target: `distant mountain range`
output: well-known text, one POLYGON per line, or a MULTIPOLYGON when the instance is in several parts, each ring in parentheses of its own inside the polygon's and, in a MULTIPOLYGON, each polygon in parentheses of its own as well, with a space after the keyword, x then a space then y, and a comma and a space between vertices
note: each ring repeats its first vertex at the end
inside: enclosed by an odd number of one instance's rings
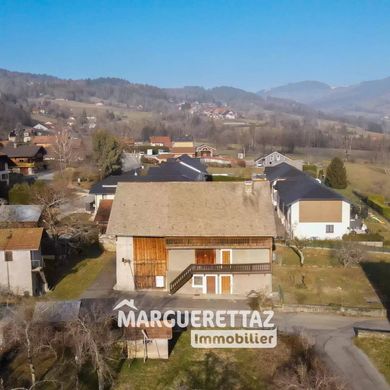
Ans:
POLYGON ((267 90, 258 91, 258 95, 262 97, 272 97, 293 100, 310 106, 315 109, 341 114, 358 115, 363 115, 378 117, 386 115, 390 115, 390 77, 384 79, 362 82, 358 84, 345 87, 332 87, 327 84, 316 81, 304 81, 285 85, 267 90))

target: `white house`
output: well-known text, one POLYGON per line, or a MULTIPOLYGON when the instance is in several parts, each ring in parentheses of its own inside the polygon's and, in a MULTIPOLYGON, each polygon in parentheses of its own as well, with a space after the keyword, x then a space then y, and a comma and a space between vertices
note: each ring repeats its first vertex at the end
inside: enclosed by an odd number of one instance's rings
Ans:
POLYGON ((297 169, 285 163, 273 167, 265 168, 267 179, 271 182, 272 192, 272 200, 278 216, 285 227, 288 235, 292 237, 312 239, 341 239, 344 234, 350 233, 350 203, 338 193, 297 169))
POLYGON ((302 160, 294 160, 276 151, 273 152, 265 156, 261 156, 254 160, 257 167, 269 167, 276 166, 282 163, 286 163, 297 168, 297 169, 302 170, 303 162, 302 160))
POLYGON ((42 269, 44 265, 41 253, 41 243, 43 228, 11 228, 9 229, 0 229, 0 289, 19 295, 41 295, 46 291, 47 287, 45 276, 42 269))

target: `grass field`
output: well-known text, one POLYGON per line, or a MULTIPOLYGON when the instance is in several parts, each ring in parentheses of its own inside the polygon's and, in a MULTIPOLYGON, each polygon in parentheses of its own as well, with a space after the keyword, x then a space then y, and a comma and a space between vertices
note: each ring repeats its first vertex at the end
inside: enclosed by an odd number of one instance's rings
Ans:
POLYGON ((282 247, 277 247, 276 253, 278 264, 273 265, 273 286, 276 291, 281 288, 285 304, 310 304, 337 305, 361 307, 382 308, 382 302, 386 301, 382 295, 380 300, 375 290, 381 291, 386 295, 385 287, 390 267, 390 255, 370 255, 365 263, 360 266, 345 268, 339 265, 334 250, 305 249, 305 263, 302 268, 299 264, 299 258, 290 248, 282 247))
MULTIPOLYGON (((77 299, 95 280, 99 274, 108 263, 113 260, 114 254, 109 252, 103 252, 102 254, 96 255, 91 254, 90 256, 73 265, 70 269, 66 270, 65 275, 54 287, 52 291, 48 293, 45 297, 50 299, 61 300, 77 299)), ((49 272, 54 270, 49 270, 49 272)))
POLYGON ((294 337, 278 336, 278 346, 273 349, 222 349, 216 350, 192 348, 190 344, 190 331, 182 333, 176 344, 168 361, 148 360, 144 363, 141 359, 125 362, 113 388, 121 390, 135 389, 139 390, 158 389, 244 389, 269 389, 278 369, 293 364, 301 348, 294 337))
POLYGON ((385 377, 388 383, 390 384, 390 338, 355 338, 355 345, 364 351, 378 369, 385 377))

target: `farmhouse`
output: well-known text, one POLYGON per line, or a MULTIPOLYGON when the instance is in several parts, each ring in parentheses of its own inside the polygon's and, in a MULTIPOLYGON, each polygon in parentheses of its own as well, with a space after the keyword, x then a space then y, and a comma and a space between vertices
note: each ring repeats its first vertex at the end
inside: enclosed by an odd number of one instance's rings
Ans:
POLYGON ((40 295, 46 291, 46 280, 43 271, 43 261, 40 248, 43 230, 42 228, 11 228, 7 229, 0 229, 0 288, 10 291, 15 294, 22 295, 26 294, 31 295, 40 295))
POLYGON ((288 234, 293 237, 302 238, 331 239, 340 239, 345 234, 350 233, 350 203, 339 194, 308 175, 286 163, 282 163, 274 167, 267 167, 265 170, 266 177, 270 181, 271 185, 273 203, 277 211, 279 217, 285 227, 288 234))
POLYGON ((285 163, 295 167, 300 170, 302 170, 303 162, 302 160, 294 160, 276 151, 273 152, 265 156, 261 156, 254 160, 257 167, 269 167, 276 166, 282 163, 285 163))
POLYGON ((26 145, 18 146, 14 145, 4 147, 0 152, 7 155, 11 163, 9 167, 12 172, 16 173, 20 173, 26 175, 33 175, 37 171, 41 169, 44 165, 43 159, 46 151, 43 147, 35 145, 26 145))
POLYGON ((271 263, 275 224, 268 182, 237 182, 181 183, 167 182, 165 183, 119 183, 107 229, 107 233, 116 237, 116 290, 124 290, 157 289, 173 293, 197 294, 206 296, 216 294, 246 294, 253 290, 272 291, 271 263))

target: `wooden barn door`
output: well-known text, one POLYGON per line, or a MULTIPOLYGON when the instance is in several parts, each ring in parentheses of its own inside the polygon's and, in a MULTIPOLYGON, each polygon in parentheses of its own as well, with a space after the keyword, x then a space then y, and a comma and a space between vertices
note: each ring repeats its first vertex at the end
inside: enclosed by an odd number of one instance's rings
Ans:
POLYGON ((215 249, 196 249, 195 253, 196 257, 196 264, 215 264, 216 262, 216 253, 215 249))
POLYGON ((155 288, 159 287, 164 288, 166 283, 167 261, 167 252, 164 238, 146 237, 134 237, 134 280, 136 289, 142 289, 155 288), (164 286, 158 285, 156 283, 156 276, 164 276, 164 286))

